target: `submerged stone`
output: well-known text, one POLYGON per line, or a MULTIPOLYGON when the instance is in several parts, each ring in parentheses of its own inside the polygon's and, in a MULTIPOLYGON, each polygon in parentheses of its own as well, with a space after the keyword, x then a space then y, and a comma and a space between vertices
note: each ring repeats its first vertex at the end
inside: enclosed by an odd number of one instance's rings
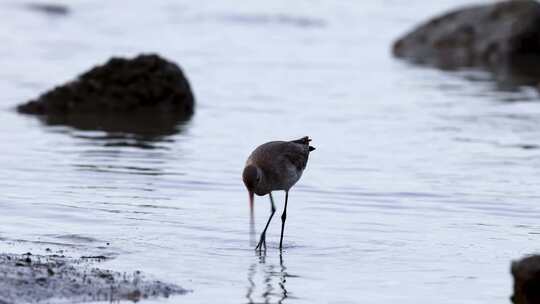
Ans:
POLYGON ((68 6, 62 4, 56 3, 27 3, 26 6, 29 9, 38 12, 44 13, 48 15, 49 15, 59 16, 68 15, 70 11, 68 6))

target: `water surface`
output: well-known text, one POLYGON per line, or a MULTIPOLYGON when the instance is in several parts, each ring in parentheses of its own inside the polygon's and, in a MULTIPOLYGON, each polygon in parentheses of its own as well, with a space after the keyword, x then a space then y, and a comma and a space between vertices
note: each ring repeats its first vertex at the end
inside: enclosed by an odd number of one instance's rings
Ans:
MULTIPOLYGON (((488 73, 469 71, 445 72, 412 65, 391 58, 389 47, 394 39, 422 19, 468 1, 358 1, 354 2, 312 1, 133 1, 129 3, 91 0, 69 2, 69 15, 50 15, 28 9, 18 1, 0 1, 0 66, 0 166, 3 178, 0 182, 0 251, 44 253, 45 247, 74 256, 96 254, 116 257, 102 266, 122 271, 141 270, 158 279, 194 290, 191 294, 164 302, 203 303, 217 300, 221 303, 507 303, 511 292, 510 261, 538 250, 539 233, 540 105, 536 91, 530 88, 497 86, 488 73), (147 136, 63 126, 15 113, 13 107, 115 55, 131 56, 141 52, 157 52, 181 65, 190 80, 198 102, 195 117, 170 129, 147 136), (316 149, 299 184, 291 191, 283 255, 278 249, 280 223, 278 215, 269 229, 267 254, 259 257, 253 249, 256 236, 250 228, 248 198, 240 178, 245 159, 255 146, 269 140, 298 138, 309 134, 316 149)), ((255 233, 259 233, 271 209, 267 197, 256 198, 255 233)), ((282 208, 284 195, 277 192, 278 209, 282 208)))

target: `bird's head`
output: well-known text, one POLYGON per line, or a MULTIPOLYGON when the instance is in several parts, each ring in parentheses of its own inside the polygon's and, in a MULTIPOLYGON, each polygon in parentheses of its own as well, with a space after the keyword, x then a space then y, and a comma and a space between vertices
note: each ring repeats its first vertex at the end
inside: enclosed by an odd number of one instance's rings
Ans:
POLYGON ((244 170, 242 175, 243 181, 249 193, 250 199, 250 206, 254 205, 253 204, 253 196, 261 181, 261 175, 262 177, 261 171, 257 166, 251 165, 247 165, 244 169, 244 170))

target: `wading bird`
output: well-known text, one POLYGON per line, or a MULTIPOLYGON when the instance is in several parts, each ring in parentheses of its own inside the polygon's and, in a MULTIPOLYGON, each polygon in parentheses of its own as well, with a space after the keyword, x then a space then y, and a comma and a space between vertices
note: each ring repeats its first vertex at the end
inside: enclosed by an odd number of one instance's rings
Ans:
POLYGON ((282 223, 280 241, 280 249, 282 249, 283 236, 286 218, 288 195, 290 189, 300 178, 307 164, 309 153, 316 149, 309 145, 310 140, 307 136, 300 139, 291 141, 274 141, 263 144, 256 148, 248 158, 242 175, 244 183, 249 193, 250 206, 251 214, 253 214, 253 208, 254 194, 261 196, 268 194, 270 198, 271 206, 271 214, 261 235, 256 248, 260 250, 263 246, 266 248, 266 242, 265 238, 267 229, 276 210, 271 191, 283 190, 286 192, 284 210, 281 217, 282 223))

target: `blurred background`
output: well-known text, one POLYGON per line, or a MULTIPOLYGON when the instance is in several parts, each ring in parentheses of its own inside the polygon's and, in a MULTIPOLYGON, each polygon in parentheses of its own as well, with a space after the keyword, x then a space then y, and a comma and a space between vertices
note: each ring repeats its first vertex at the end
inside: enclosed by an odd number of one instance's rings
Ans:
MULTIPOLYGON (((176 283, 194 292, 164 302, 203 303, 219 299, 221 303, 508 303, 511 292, 510 260, 538 250, 539 227, 540 105, 535 87, 500 86, 488 72, 468 69, 444 71, 411 64, 391 57, 392 42, 417 24, 449 9, 472 3, 464 0, 410 1, 120 1, 86 0, 54 2, 56 9, 44 9, 39 2, 1 0, 0 5, 0 173, 0 248, 4 253, 43 252, 47 248, 64 251, 66 255, 94 254, 115 257, 104 266, 121 271, 141 270, 160 280, 176 283), (194 116, 150 137, 128 132, 95 130, 57 124, 15 112, 15 107, 115 56, 131 57, 151 51, 179 64, 190 82, 196 101, 194 116), (313 138, 314 151, 303 177, 291 192, 283 254, 279 255, 279 218, 275 218, 267 237, 269 249, 262 257, 252 250, 271 208, 266 197, 256 197, 254 230, 250 229, 248 196, 240 177, 247 155, 258 145, 269 140, 291 140, 306 135, 313 138)), ((280 213, 285 195, 274 195, 280 213)))

